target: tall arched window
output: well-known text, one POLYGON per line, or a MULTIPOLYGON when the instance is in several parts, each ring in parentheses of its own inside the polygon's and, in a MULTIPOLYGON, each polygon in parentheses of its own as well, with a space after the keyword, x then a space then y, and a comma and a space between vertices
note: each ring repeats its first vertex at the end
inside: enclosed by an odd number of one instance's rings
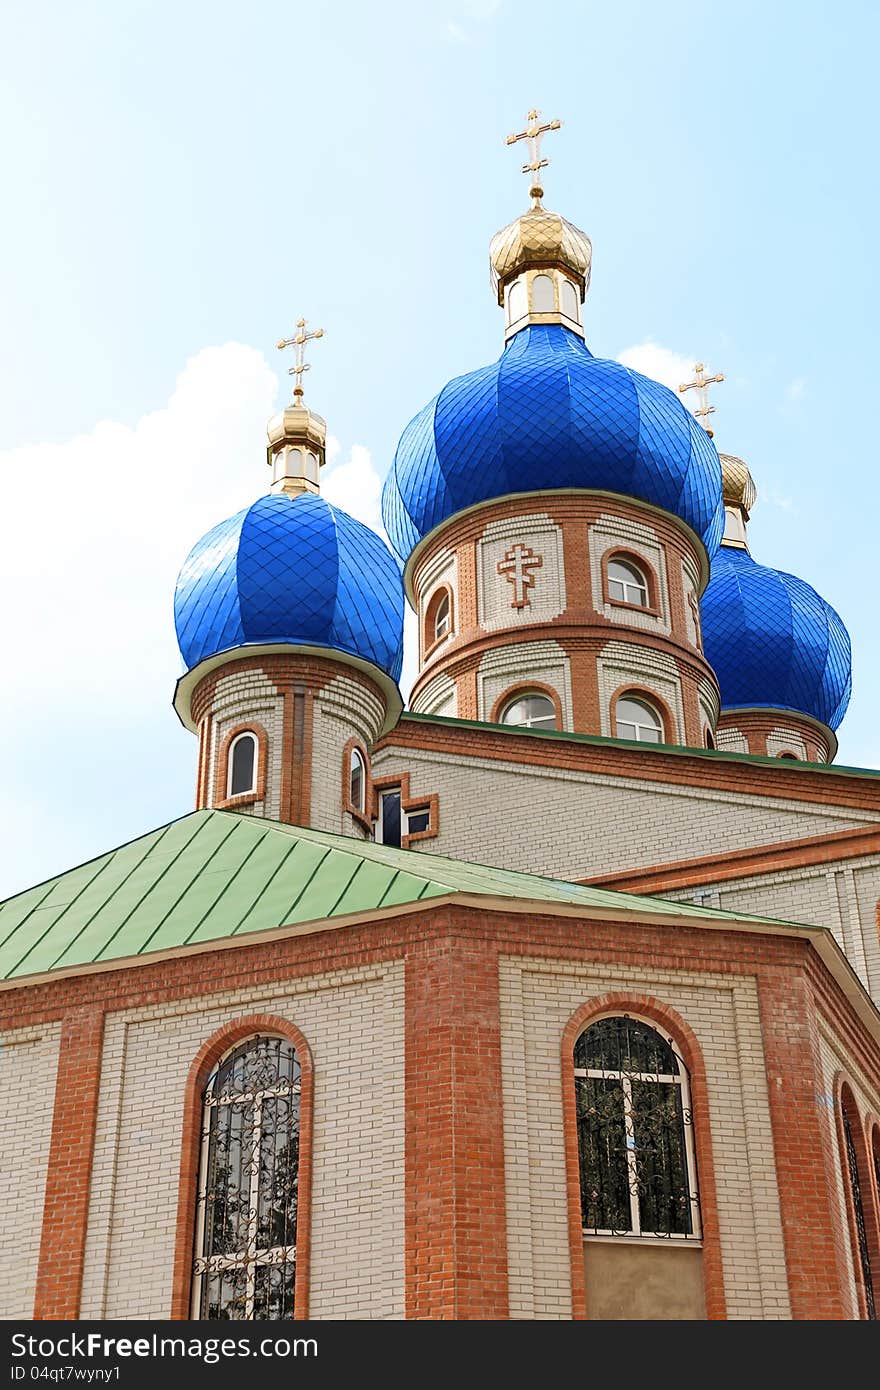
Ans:
POLYGON ((366 795, 366 770, 363 756, 357 748, 352 748, 350 756, 349 791, 351 805, 360 812, 365 811, 366 795))
POLYGON ((646 702, 629 695, 618 697, 615 710, 616 735, 618 738, 659 743, 663 741, 663 724, 660 716, 654 708, 646 702))
POLYGON ((256 734, 247 731, 238 735, 233 741, 229 751, 227 781, 227 796, 234 796, 249 793, 256 789, 257 754, 258 750, 256 734))
POLYGON ((875 1320, 877 1316, 865 1210, 862 1191, 862 1176, 854 1131, 860 1122, 849 1089, 844 1086, 840 1098, 840 1115, 844 1145, 844 1158, 855 1231, 855 1254, 858 1261, 858 1276, 861 1284, 867 1320, 875 1320))
POLYGON ((700 1236, 699 1208, 687 1069, 673 1042, 646 1023, 629 1016, 615 1016, 595 1021, 576 1041, 574 1055, 582 1224, 585 1235, 657 1236, 684 1238, 700 1236))
POLYGON ((301 1068, 294 1045, 281 1037, 254 1036, 239 1044, 217 1063, 205 1087, 198 1195, 192 1318, 205 1320, 285 1320, 293 1318, 299 1155, 301 1068))

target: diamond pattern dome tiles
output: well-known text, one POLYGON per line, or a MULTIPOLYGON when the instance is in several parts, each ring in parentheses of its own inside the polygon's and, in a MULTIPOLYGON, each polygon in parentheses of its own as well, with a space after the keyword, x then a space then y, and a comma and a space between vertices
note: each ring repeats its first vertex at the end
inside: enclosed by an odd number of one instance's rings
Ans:
POLYGON ((326 647, 366 660, 398 680, 402 659, 403 593, 398 565, 380 538, 370 529, 315 494, 303 494, 295 498, 271 494, 209 531, 191 551, 179 575, 175 596, 175 620, 180 649, 188 669, 211 656, 244 644, 284 643, 326 647))
POLYGON ((702 539, 711 558, 719 545, 723 524, 720 463, 711 439, 672 391, 621 364, 593 357, 580 338, 559 325, 531 325, 515 335, 497 362, 453 380, 405 428, 383 490, 383 520, 394 549, 404 560, 421 538, 450 517, 475 504, 513 494, 547 489, 582 488, 621 493, 650 503, 682 518, 702 539))
POLYGON ((851 692, 851 652, 849 635, 838 613, 805 582, 789 574, 757 564, 746 550, 723 546, 713 561, 710 581, 701 603, 704 651, 720 682, 722 709, 759 708, 783 709, 807 714, 836 731, 846 711, 851 692))

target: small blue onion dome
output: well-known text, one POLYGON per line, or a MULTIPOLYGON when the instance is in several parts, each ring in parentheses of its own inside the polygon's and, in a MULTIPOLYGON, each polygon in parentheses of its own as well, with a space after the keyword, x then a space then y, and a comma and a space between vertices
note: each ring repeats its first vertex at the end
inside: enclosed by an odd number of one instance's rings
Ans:
POLYGON ((574 488, 613 492, 645 501, 681 518, 702 540, 711 559, 718 547, 723 527, 720 463, 710 437, 673 391, 618 362, 595 358, 578 336, 559 324, 531 324, 513 337, 496 363, 452 380, 405 428, 384 486, 382 504, 384 525, 395 550, 404 560, 424 536, 455 514, 473 505, 517 493, 574 488))
POLYGON ((803 580, 756 563, 746 549, 724 545, 712 562, 710 581, 701 602, 704 654, 718 677, 723 710, 738 708, 771 708, 805 714, 835 731, 844 717, 852 691, 850 637, 838 613, 803 580))
POLYGON ((404 598, 399 567, 379 535, 314 493, 305 492, 293 498, 283 493, 265 495, 249 507, 211 529, 192 549, 179 574, 174 601, 176 631, 181 653, 188 669, 214 655, 245 644, 293 644, 328 648, 370 662, 397 682, 402 666, 404 598))

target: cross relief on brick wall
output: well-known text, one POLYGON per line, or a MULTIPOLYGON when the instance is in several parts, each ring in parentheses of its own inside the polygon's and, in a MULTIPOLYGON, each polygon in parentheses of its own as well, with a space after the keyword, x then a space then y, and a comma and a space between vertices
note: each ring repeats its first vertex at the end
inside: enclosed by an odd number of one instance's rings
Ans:
POLYGON ((521 542, 516 542, 497 564, 497 572, 513 586, 513 597, 510 604, 514 608, 522 608, 530 605, 529 590, 534 586, 536 578, 535 571, 543 565, 543 557, 521 542))

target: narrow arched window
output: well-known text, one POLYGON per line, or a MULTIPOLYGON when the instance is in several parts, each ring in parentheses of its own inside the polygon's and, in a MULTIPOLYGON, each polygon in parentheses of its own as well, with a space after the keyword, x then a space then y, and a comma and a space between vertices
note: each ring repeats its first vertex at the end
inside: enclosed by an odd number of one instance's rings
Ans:
POLYGON ((705 744, 708 749, 715 750, 716 745, 714 736, 710 727, 706 726, 704 733, 704 738, 705 744))
POLYGON ((663 741, 663 724, 660 716, 654 708, 646 702, 627 695, 617 699, 615 714, 617 737, 632 740, 659 743, 663 741))
POLYGON ((234 796, 254 791, 256 786, 257 740, 255 733, 247 731, 238 735, 233 741, 229 750, 227 785, 227 796, 234 796))
POLYGON ((696 1237, 700 1235, 699 1208, 687 1069, 673 1042, 646 1023, 628 1016, 600 1019, 579 1036, 574 1053, 582 1222, 585 1235, 696 1237))
POLYGON ((434 616, 434 639, 438 641, 448 633, 450 622, 450 602, 448 593, 444 593, 437 606, 434 616))
POLYGON ((294 1302, 299 1154, 301 1069, 294 1045, 281 1037, 254 1036, 239 1044, 217 1064, 205 1087, 199 1178, 192 1317, 203 1320, 284 1320, 294 1317, 294 1302))
POLYGON ((858 1117, 848 1092, 844 1088, 840 1100, 840 1113, 844 1144, 844 1157, 855 1231, 855 1252, 858 1262, 860 1282, 864 1299, 867 1320, 876 1320, 877 1315, 865 1212, 862 1190, 862 1176, 854 1131, 859 1122, 858 1117))
POLYGON ((516 696, 505 705, 501 714, 500 723, 527 728, 554 729, 558 727, 557 713, 554 703, 548 696, 538 693, 524 693, 516 696))
POLYGON ((579 306, 579 299, 577 290, 572 282, 566 279, 562 283, 562 311, 565 316, 576 323, 580 323, 579 306))
POLYGON ((554 312, 556 308, 554 286, 552 278, 544 274, 540 274, 534 277, 531 286, 531 307, 533 313, 554 312))
POLYGON ((633 563, 615 558, 608 562, 608 582, 609 596, 612 601, 645 607, 649 607, 649 589, 645 574, 633 563))
POLYGON ((524 280, 517 280, 511 286, 508 293, 508 323, 513 324, 527 314, 527 299, 526 286, 524 280))
POLYGON ((350 774, 349 781, 350 801, 352 806, 359 811, 363 812, 365 808, 366 788, 366 770, 363 757, 357 748, 352 748, 350 758, 350 774))

